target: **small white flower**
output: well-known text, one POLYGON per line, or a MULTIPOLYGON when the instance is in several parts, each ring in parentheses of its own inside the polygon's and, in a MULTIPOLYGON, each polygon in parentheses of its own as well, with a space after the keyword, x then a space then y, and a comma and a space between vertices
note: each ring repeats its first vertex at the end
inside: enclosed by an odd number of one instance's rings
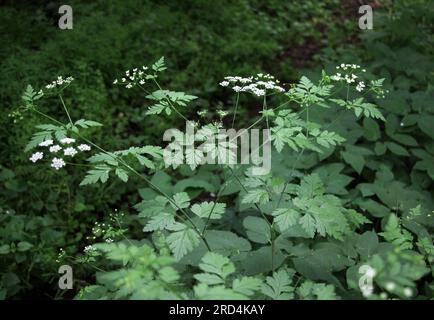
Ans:
POLYGON ((361 81, 357 84, 356 89, 356 90, 360 92, 364 90, 365 86, 364 82, 362 81, 361 81))
POLYGON ((37 153, 33 153, 31 157, 28 159, 34 163, 39 160, 43 158, 43 153, 41 152, 35 152, 37 153))
POLYGON ((54 145, 50 147, 49 150, 50 152, 54 153, 60 151, 62 148, 58 145, 54 145))
POLYGON ((262 96, 265 95, 265 90, 259 89, 257 89, 253 91, 254 94, 258 96, 262 96))
POLYGON ((388 291, 392 291, 396 288, 396 284, 393 282, 389 282, 385 284, 387 285, 385 286, 388 291))
POLYGON ((221 86, 225 87, 229 85, 229 81, 222 81, 221 83, 220 81, 220 86, 221 86))
POLYGON ((84 248, 84 252, 90 252, 95 251, 95 248, 91 245, 89 245, 84 248))
POLYGON ((49 146, 53 144, 53 140, 49 139, 50 140, 46 140, 40 143, 39 142, 39 146, 43 146, 44 147, 49 146))
POLYGON ((69 148, 64 149, 64 154, 65 156, 69 156, 74 157, 75 155, 76 153, 77 155, 77 151, 76 149, 72 147, 67 147, 69 148))
POLYGON ((80 144, 77 148, 81 151, 90 151, 91 149, 91 147, 89 145, 85 144, 80 144))
POLYGON ((409 298, 413 295, 413 293, 412 289, 407 287, 408 288, 404 288, 404 295, 409 298))
POLYGON ((113 239, 109 238, 108 238, 104 241, 107 243, 112 243, 113 241, 113 239))
POLYGON ((63 144, 70 144, 75 142, 77 140, 70 138, 64 138, 59 141, 63 144))
POLYGON ((233 89, 235 92, 240 92, 242 88, 238 86, 234 86, 233 89))
POLYGON ((63 159, 57 158, 53 158, 51 165, 51 167, 56 168, 54 169, 58 170, 64 166, 65 166, 65 161, 64 163, 63 159))
POLYGON ((341 73, 337 73, 329 78, 331 78, 331 79, 335 81, 339 81, 343 79, 341 76, 341 73))
POLYGON ((145 79, 144 81, 143 79, 138 82, 142 85, 146 84, 145 83, 145 79))
POLYGON ((117 84, 118 82, 118 80, 116 78, 113 83, 113 84, 117 84))

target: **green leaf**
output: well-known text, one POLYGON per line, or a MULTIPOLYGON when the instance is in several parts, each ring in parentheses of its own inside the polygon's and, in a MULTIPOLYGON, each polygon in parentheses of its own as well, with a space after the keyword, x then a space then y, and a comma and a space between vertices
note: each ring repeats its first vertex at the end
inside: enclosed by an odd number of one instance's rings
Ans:
POLYGON ((356 243, 356 249, 357 251, 360 255, 365 260, 369 258, 375 253, 379 243, 378 237, 376 233, 372 231, 368 231, 360 235, 356 235, 357 238, 356 243))
POLYGON ((165 59, 163 55, 161 58, 152 65, 152 70, 156 72, 160 72, 166 70, 167 68, 165 66, 165 59))
POLYGON ((272 214, 275 218, 274 217, 274 222, 276 223, 280 230, 282 232, 286 230, 291 226, 295 225, 300 217, 300 213, 296 210, 291 208, 280 208, 273 211, 272 214))
POLYGON ((311 198, 318 195, 322 195, 325 191, 324 185, 320 177, 317 173, 313 173, 304 177, 303 178, 298 189, 298 190, 297 194, 302 198, 311 198))
POLYGON ((90 120, 80 119, 75 122, 74 125, 86 129, 90 127, 93 127, 102 126, 102 124, 98 122, 90 120))
POLYGON ((20 241, 17 246, 18 251, 23 252, 30 250, 33 246, 34 245, 30 243, 25 241, 20 241))
POLYGON ((4 245, 0 245, 0 254, 9 254, 10 252, 10 245, 6 244, 2 244, 4 245))
POLYGON ((269 224, 265 220, 261 218, 252 216, 247 216, 243 221, 243 225, 246 229, 246 232, 249 239, 254 242, 261 243, 265 244, 270 242, 271 236, 271 232, 269 224))
POLYGON ((346 162, 359 174, 361 173, 365 165, 365 160, 363 156, 362 155, 351 152, 346 151, 342 151, 341 154, 345 162, 346 162))
POLYGON ((263 294, 269 297, 274 300, 288 300, 294 298, 294 287, 290 286, 294 273, 293 271, 289 272, 283 268, 278 271, 273 273, 272 277, 266 277, 266 283, 263 285, 261 290, 263 294))
POLYGON ((127 171, 121 168, 116 168, 115 172, 116 176, 118 176, 123 182, 127 182, 128 180, 128 175, 127 171))
POLYGON ((221 278, 222 281, 226 279, 229 275, 235 272, 235 266, 228 258, 216 253, 209 252, 202 258, 202 262, 199 264, 199 268, 203 271, 209 274, 214 274, 221 278))
POLYGON ((241 253, 237 258, 241 265, 243 269, 243 274, 250 275, 255 275, 272 271, 282 265, 282 264, 287 256, 285 255, 275 246, 273 252, 271 246, 263 246, 258 249, 253 251, 241 253))
POLYGON ((384 237, 385 240, 399 247, 404 250, 413 248, 413 238, 411 234, 406 230, 401 227, 401 222, 399 218, 395 214, 391 214, 387 222, 383 232, 378 234, 384 237))
POLYGON ((262 282, 260 279, 253 277, 243 277, 238 279, 234 279, 232 286, 232 287, 234 291, 242 294, 247 296, 251 296, 255 294, 254 293, 260 289, 262 282))
POLYGON ((166 238, 167 244, 168 242, 169 247, 173 253, 176 260, 180 260, 184 256, 198 246, 200 242, 200 238, 196 231, 187 227, 187 226, 183 225, 183 229, 172 233, 166 238))
POLYGON ((107 182, 111 168, 107 166, 98 166, 94 168, 96 169, 89 170, 86 175, 84 179, 81 181, 80 186, 82 186, 97 183, 99 180, 102 184, 103 183, 107 182))
POLYGON ((191 211, 201 218, 220 219, 225 212, 226 204, 224 203, 214 203, 213 201, 209 202, 206 202, 206 201, 199 204, 196 204, 191 207, 191 211))
POLYGON ((434 139, 434 125, 433 127, 434 120, 434 116, 426 114, 422 114, 418 119, 418 125, 419 127, 422 131, 433 139, 434 139))
POLYGON ((182 192, 174 195, 173 198, 174 204, 172 204, 173 208, 176 210, 187 208, 190 206, 190 198, 186 192, 182 192))
POLYGON ((393 142, 387 142, 386 145, 390 151, 397 155, 402 156, 408 156, 410 155, 406 149, 398 144, 393 142))
POLYGON ((364 118, 363 123, 364 131, 364 135, 368 141, 374 141, 378 140, 381 136, 380 128, 377 122, 376 121, 369 118, 364 118))
POLYGON ((179 225, 175 220, 173 215, 168 213, 160 213, 157 215, 153 216, 143 229, 144 232, 149 232, 157 230, 176 230, 176 228, 180 226, 179 225))
POLYGON ((269 202, 269 195, 267 191, 263 189, 252 189, 254 190, 249 190, 247 194, 243 197, 242 202, 244 204, 253 204, 257 203, 260 204, 264 204, 269 202))
POLYGON ((300 223, 303 228, 311 238, 313 238, 315 234, 316 228, 316 222, 314 218, 309 214, 305 214, 300 220, 300 223))

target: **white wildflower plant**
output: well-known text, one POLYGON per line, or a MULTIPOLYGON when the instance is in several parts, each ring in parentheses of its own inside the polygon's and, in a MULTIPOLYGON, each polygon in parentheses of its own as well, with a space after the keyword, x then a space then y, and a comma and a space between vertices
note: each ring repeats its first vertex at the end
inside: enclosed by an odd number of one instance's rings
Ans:
MULTIPOLYGON (((162 238, 164 250, 170 251, 174 260, 178 261, 198 248, 211 250, 210 238, 223 238, 227 235, 206 235, 210 225, 219 225, 227 212, 226 205, 219 197, 225 190, 216 190, 212 184, 206 186, 215 196, 205 201, 184 191, 186 187, 169 194, 148 177, 167 166, 175 168, 180 164, 176 161, 171 166, 163 161, 163 151, 161 147, 151 145, 133 146, 123 150, 108 151, 82 134, 82 130, 102 125, 94 121, 81 119, 73 122, 62 99, 68 123, 58 121, 38 110, 36 104, 41 97, 30 86, 23 97, 27 107, 49 122, 37 126, 38 132, 34 134, 27 147, 27 151, 36 149, 29 161, 37 162, 43 158, 49 160, 53 169, 59 170, 68 165, 65 159, 78 161, 80 154, 86 153, 88 169, 79 186, 102 184, 114 178, 126 183, 133 177, 149 186, 157 195, 153 200, 146 199, 135 206, 144 225, 143 231, 162 238)), ((358 65, 339 66, 338 72, 330 77, 323 71, 321 79, 315 82, 304 76, 296 83, 287 88, 271 75, 262 73, 250 77, 228 76, 219 84, 234 91, 237 98, 242 92, 263 98, 262 109, 252 127, 260 124, 270 132, 269 138, 276 152, 284 156, 284 149, 295 153, 310 152, 317 156, 343 143, 346 139, 322 124, 309 117, 309 112, 315 108, 333 106, 343 112, 353 112, 357 117, 384 120, 381 111, 364 95, 368 92, 381 93, 383 80, 368 83, 356 72, 363 71, 358 65), (353 91, 346 94, 332 89, 342 84, 355 87, 353 91), (266 98, 275 95, 284 102, 277 106, 266 98)), ((245 207, 262 213, 262 208, 271 209, 263 215, 248 216, 243 224, 253 242, 274 245, 278 236, 293 227, 297 227, 296 232, 309 239, 329 238, 335 241, 343 241, 358 227, 370 222, 365 216, 341 204, 339 198, 327 193, 318 173, 300 179, 300 185, 270 175, 258 176, 250 175, 247 165, 218 165, 217 171, 239 179, 239 207, 245 207), (259 238, 256 234, 259 229, 268 229, 266 237, 259 238), (246 169, 240 177, 234 171, 241 168, 246 169), (321 210, 323 203, 327 210, 321 210)), ((144 113, 149 116, 175 116, 193 123, 199 134, 205 137, 208 130, 219 133, 224 119, 229 113, 233 114, 231 128, 235 127, 238 103, 237 99, 233 110, 217 110, 218 121, 202 124, 188 119, 182 109, 189 107, 192 115, 198 112, 189 104, 198 97, 186 93, 163 89, 158 82, 159 73, 166 69, 163 57, 149 67, 136 68, 128 71, 115 83, 127 88, 138 87, 147 92, 145 97, 152 103, 144 113)), ((122 241, 123 246, 128 227, 116 217, 108 221, 96 222, 87 240, 100 243, 87 245, 83 253, 89 257, 100 248, 111 248, 122 241)), ((289 298, 289 292, 276 294, 273 285, 283 282, 282 288, 289 288, 290 271, 279 269, 265 279, 266 284, 255 286, 267 296, 289 298)), ((218 145, 207 145, 201 153, 187 154, 181 163, 189 165, 192 171, 199 167, 196 158, 209 154, 219 158, 236 144, 226 140, 218 145)), ((211 256, 220 266, 229 265, 230 261, 224 257, 211 256)), ((198 114, 203 122, 208 114, 203 109, 198 114)), ((220 277, 217 282, 223 286, 227 281, 220 277)), ((234 279, 233 283, 243 286, 240 279, 234 279)), ((189 145, 188 137, 184 136, 183 144, 189 145)), ((240 289, 239 297, 245 297, 240 293, 253 291, 240 289)), ((213 281, 218 278, 205 276, 213 281)), ((236 158, 236 152, 228 155, 236 158)), ((255 279, 259 284, 263 279, 255 279)), ((250 278, 242 281, 252 282, 250 278)), ((231 189, 228 194, 236 192, 231 189)))

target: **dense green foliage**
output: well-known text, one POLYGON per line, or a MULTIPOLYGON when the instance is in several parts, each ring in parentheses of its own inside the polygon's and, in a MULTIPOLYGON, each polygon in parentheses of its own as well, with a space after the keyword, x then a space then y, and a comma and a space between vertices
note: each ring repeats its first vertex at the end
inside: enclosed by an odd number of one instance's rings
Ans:
POLYGON ((11 44, 0 49, 2 71, 0 97, 6 110, 0 117, 1 152, 0 177, 0 298, 45 297, 49 298, 106 299, 339 299, 433 298, 433 271, 434 107, 433 77, 434 63, 434 4, 430 1, 395 1, 375 9, 374 30, 364 31, 357 28, 357 6, 348 9, 338 1, 304 1, 298 4, 275 1, 200 2, 186 1, 162 5, 152 1, 112 1, 74 2, 74 30, 60 31, 55 25, 58 8, 36 3, 26 7, 10 4, 0 8, 1 42, 11 44), (272 145, 271 173, 256 177, 246 165, 198 165, 201 153, 186 154, 187 165, 164 166, 162 133, 170 127, 184 128, 184 119, 196 121, 200 129, 213 131, 222 126, 270 128, 272 145), (236 92, 218 85, 227 76, 250 76, 261 72, 273 74, 285 90, 262 97, 236 92), (39 145, 50 138, 58 142, 68 137, 92 148, 79 153, 57 171, 44 159, 33 163, 28 160, 32 153, 47 148, 39 145), (74 269, 74 290, 58 290, 58 268, 65 263, 74 269), (361 294, 359 269, 366 264, 373 270, 373 294, 361 294), (144 65, 149 66, 129 90, 122 83, 122 72, 144 65), (355 74, 367 87, 360 90, 336 74, 355 74), (59 75, 76 78, 50 89, 44 87, 59 75), (20 21, 12 31, 7 25, 20 21))

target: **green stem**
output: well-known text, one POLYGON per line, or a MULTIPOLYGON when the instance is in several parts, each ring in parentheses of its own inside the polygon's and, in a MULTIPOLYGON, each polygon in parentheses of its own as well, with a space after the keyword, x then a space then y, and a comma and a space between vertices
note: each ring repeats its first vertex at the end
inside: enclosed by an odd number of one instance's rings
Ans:
POLYGON ((60 99, 64 109, 66 113, 68 118, 71 125, 73 125, 73 122, 71 118, 67 108, 65 104, 61 94, 59 92, 59 95, 58 95, 60 99))
POLYGON ((232 128, 234 128, 234 125, 236 117, 238 106, 240 94, 239 91, 237 94, 235 107, 234 114, 232 122, 232 128))

